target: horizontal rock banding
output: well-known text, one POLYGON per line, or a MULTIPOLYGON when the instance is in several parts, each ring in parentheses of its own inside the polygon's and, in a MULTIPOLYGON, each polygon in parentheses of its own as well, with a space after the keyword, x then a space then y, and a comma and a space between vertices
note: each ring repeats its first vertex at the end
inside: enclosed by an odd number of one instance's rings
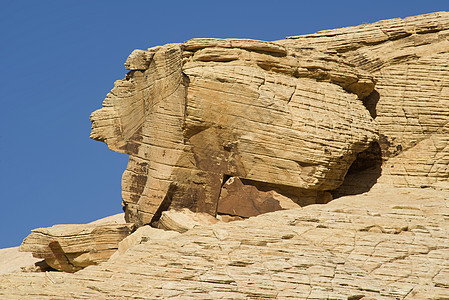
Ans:
POLYGON ((144 51, 136 49, 125 64, 131 71, 125 80, 116 82, 116 86, 107 97, 102 109, 92 114, 92 138, 106 142, 110 149, 130 154, 130 161, 122 179, 123 199, 128 220, 141 225, 153 222, 163 209, 187 207, 194 211, 216 214, 221 186, 226 178, 233 176, 265 184, 298 187, 297 199, 306 194, 310 197, 298 202, 302 205, 323 201, 329 197, 324 192, 336 188, 341 184, 349 167, 357 155, 377 139, 377 127, 361 100, 372 92, 375 82, 368 73, 353 67, 339 58, 320 51, 297 52, 276 43, 250 40, 193 39, 183 44, 173 44, 144 51), (316 199, 310 200, 312 193, 316 199))

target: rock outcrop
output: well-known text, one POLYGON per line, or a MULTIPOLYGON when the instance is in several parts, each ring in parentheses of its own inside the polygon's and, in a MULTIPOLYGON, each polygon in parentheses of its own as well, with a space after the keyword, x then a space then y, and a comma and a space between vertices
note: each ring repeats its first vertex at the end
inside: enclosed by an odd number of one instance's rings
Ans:
MULTIPOLYGON (((181 44, 171 44, 146 50, 135 50, 127 60, 126 67, 130 70, 125 80, 117 81, 100 109, 92 114, 92 138, 106 142, 111 150, 130 154, 130 161, 122 179, 123 199, 127 220, 139 225, 148 224, 158 220, 161 212, 169 208, 184 208, 216 215, 224 183, 231 177, 236 177, 264 192, 272 190, 291 199, 300 206, 327 202, 334 196, 365 192, 377 181, 389 183, 399 187, 444 186, 449 175, 448 117, 449 113, 449 76, 448 58, 449 14, 443 12, 401 19, 395 19, 270 42, 235 39, 194 39, 181 44), (356 166, 350 169, 357 157, 356 166)), ((231 197, 237 198, 245 191, 236 191, 231 197)))
POLYGON ((57 270, 68 272, 76 272, 87 266, 97 264, 108 260, 112 254, 116 252, 119 242, 130 234, 134 228, 134 224, 123 224, 108 223, 104 224, 73 224, 55 225, 51 227, 34 229, 30 235, 24 240, 18 251, 27 252, 31 252, 35 258, 45 259, 46 264, 57 270))
POLYGON ((449 13, 442 12, 403 19, 395 19, 270 42, 236 39, 197 39, 133 52, 125 63, 130 71, 124 80, 117 81, 100 109, 92 114, 92 138, 105 142, 109 148, 131 156, 122 180, 125 221, 122 216, 113 216, 114 223, 93 223, 85 225, 59 225, 51 228, 34 230, 21 246, 57 269, 69 272, 15 273, 0 275, 0 298, 67 299, 163 299, 167 298, 212 299, 290 298, 295 299, 449 299, 449 13))
POLYGON ((342 197, 324 205, 312 205, 298 209, 277 211, 240 221, 197 227, 182 234, 171 232, 171 237, 163 235, 164 231, 144 226, 137 237, 138 242, 108 262, 86 268, 73 274, 59 272, 6 274, 0 276, 0 299, 22 299, 26 297, 34 299, 163 299, 171 298, 186 299, 412 299, 448 299, 449 293, 449 192, 426 189, 400 189, 375 188, 367 194, 342 197))
MULTIPOLYGON (((375 90, 364 101, 378 124, 380 138, 379 142, 384 162, 382 169, 382 176, 379 181, 389 183, 399 187, 435 186, 449 188, 447 184, 449 175, 449 15, 446 11, 402 19, 393 19, 353 27, 324 31, 314 34, 287 38, 277 42, 287 47, 311 48, 333 54, 351 64, 370 73, 376 80, 375 90)), ((358 183, 351 179, 346 190, 350 193, 358 183)))
POLYGON ((162 211, 171 208, 188 208, 196 212, 206 212, 215 217, 222 187, 229 177, 238 177, 266 189, 268 185, 278 193, 288 195, 300 205, 327 201, 332 198, 327 191, 336 189, 343 181, 346 173, 358 154, 378 140, 376 125, 362 101, 373 91, 375 80, 369 73, 354 67, 336 56, 317 50, 298 51, 276 43, 251 40, 227 39, 194 39, 181 44, 172 44, 147 50, 135 50, 128 59, 125 66, 130 70, 125 79, 118 81, 103 103, 103 108, 92 114, 92 138, 106 142, 110 149, 131 155, 122 181, 123 199, 127 221, 142 225, 157 221, 162 211))

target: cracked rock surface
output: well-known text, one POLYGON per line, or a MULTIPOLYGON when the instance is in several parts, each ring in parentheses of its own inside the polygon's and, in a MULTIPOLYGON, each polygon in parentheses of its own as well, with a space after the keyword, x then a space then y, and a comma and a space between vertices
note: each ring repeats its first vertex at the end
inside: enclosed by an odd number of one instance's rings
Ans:
POLYGON ((130 71, 124 80, 117 81, 103 103, 103 108, 92 114, 92 138, 106 143, 111 150, 129 154, 129 162, 122 179, 122 193, 126 220, 114 225, 95 224, 34 230, 24 245, 57 268, 76 273, 48 272, 17 272, 0 275, 0 299, 7 299, 268 299, 449 299, 449 13, 441 12, 402 19, 394 19, 269 42, 241 39, 199 39, 132 52, 125 65, 130 71), (240 220, 227 223, 215 220, 216 213, 221 220, 240 220), (179 232, 152 228, 148 224, 179 232), (50 236, 60 239, 56 246, 50 236), (128 237, 135 225, 138 229, 128 237))
POLYGON ((381 182, 387 182, 398 187, 443 186, 448 189, 447 181, 449 176, 449 47, 449 12, 439 12, 400 19, 392 19, 351 27, 323 31, 313 34, 288 38, 277 43, 300 50, 307 47, 332 54, 360 69, 365 70, 375 78, 376 84, 373 92, 365 99, 365 103, 377 123, 379 130, 379 142, 382 152, 383 164, 381 182))
POLYGON ((141 239, 141 243, 133 246, 125 252, 102 264, 88 267, 74 274, 53 272, 41 273, 14 273, 0 276, 0 298, 5 299, 20 299, 26 295, 35 299, 161 299, 173 298, 192 299, 249 299, 253 298, 330 299, 416 299, 447 299, 449 295, 449 192, 431 189, 389 188, 380 186, 366 194, 343 197, 324 205, 311 205, 304 208, 272 212, 240 221, 201 226, 174 237, 141 239))

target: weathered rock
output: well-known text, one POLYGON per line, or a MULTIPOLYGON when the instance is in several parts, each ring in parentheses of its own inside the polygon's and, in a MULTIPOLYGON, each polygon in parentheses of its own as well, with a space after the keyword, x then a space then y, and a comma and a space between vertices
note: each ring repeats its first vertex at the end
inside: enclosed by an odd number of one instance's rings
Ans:
POLYGON ((359 299, 363 296, 368 299, 448 299, 449 293, 449 192, 430 189, 388 189, 378 186, 367 194, 342 197, 324 205, 310 205, 301 209, 283 210, 265 214, 242 221, 197 227, 173 238, 142 241, 114 259, 95 266, 90 266, 74 274, 58 272, 40 273, 20 273, 0 275, 0 299, 21 299, 25 297, 36 299, 130 299, 164 299, 171 298, 194 299, 250 299, 254 298, 273 299, 359 299))
MULTIPOLYGON (((127 220, 135 220, 141 225, 155 220, 184 232, 163 231, 145 226, 123 241, 113 258, 75 273, 15 273, 0 276, 0 298, 141 299, 181 298, 186 299, 249 299, 253 298, 332 299, 449 299, 449 258, 448 107, 449 13, 437 13, 403 19, 396 19, 271 42, 244 40, 199 39, 133 52, 127 62, 130 72, 125 80, 118 82, 105 101, 103 108, 92 115, 93 124, 92 137, 106 142, 111 149, 130 154, 130 161, 123 177, 123 195, 127 220), (281 209, 287 197, 303 208, 272 212, 236 222, 198 225, 193 212, 179 212, 169 209, 186 207, 213 215, 229 201, 226 211, 248 204, 238 193, 250 195, 248 201, 264 203, 263 199, 277 198, 281 209), (331 200, 328 190, 340 198, 323 205, 307 205, 331 200), (421 188, 391 188, 391 184, 421 188), (226 183, 232 176, 237 185, 226 183), (375 134, 379 123, 380 138, 375 134)), ((241 218, 219 214, 218 219, 241 218)))
POLYGON ((168 231, 161 229, 154 228, 149 226, 142 226, 134 232, 119 242, 117 251, 111 256, 110 260, 117 259, 119 256, 124 254, 129 249, 137 245, 151 241, 156 242, 157 240, 174 239, 179 237, 180 233, 176 231, 168 231))
POLYGON ((0 274, 16 272, 20 272, 24 268, 28 268, 33 267, 35 263, 41 259, 34 258, 31 253, 24 253, 19 251, 18 247, 12 247, 10 248, 0 249, 0 274))
POLYGON ((158 222, 157 226, 161 229, 170 230, 182 233, 199 226, 203 226, 217 223, 219 220, 205 213, 195 213, 186 208, 179 210, 171 210, 162 212, 162 215, 158 222))
POLYGON ((68 272, 75 272, 87 266, 108 260, 111 255, 117 250, 119 242, 131 233, 134 228, 134 224, 123 224, 107 223, 102 225, 92 224, 78 224, 56 225, 51 227, 34 229, 30 235, 24 240, 19 249, 21 252, 32 252, 34 257, 44 259, 48 265, 57 270, 68 272))
POLYGON ((225 179, 232 176, 252 181, 256 184, 296 188, 294 198, 301 199, 307 194, 307 204, 319 202, 326 191, 335 189, 341 184, 348 169, 358 154, 378 139, 376 125, 361 100, 372 92, 375 82, 369 73, 355 68, 338 57, 318 50, 301 53, 275 43, 251 40, 227 39, 194 39, 181 44, 171 44, 146 51, 134 51, 126 63, 130 70, 125 80, 118 81, 103 103, 103 108, 92 114, 92 138, 107 143, 110 149, 131 155, 122 180, 122 193, 127 220, 140 226, 157 220, 162 210, 185 207, 197 212, 205 212, 215 216, 221 187, 225 179))
MULTIPOLYGON (((364 101, 378 125, 383 159, 382 176, 377 180, 401 187, 438 186, 443 182, 447 182, 449 177, 449 47, 449 12, 441 12, 399 19, 384 20, 376 23, 319 32, 315 34, 287 38, 276 43, 300 52, 310 48, 331 53, 373 75, 377 82, 374 91, 364 101)), ((374 177, 381 175, 374 169, 374 177)), ((351 186, 358 184, 352 180, 351 186)))
POLYGON ((254 185, 249 184, 245 185, 238 177, 231 177, 226 181, 221 190, 218 202, 217 213, 243 217, 249 217, 258 215, 283 209, 288 209, 299 208, 300 206, 287 197, 280 194, 273 190, 266 191, 260 190, 254 185))

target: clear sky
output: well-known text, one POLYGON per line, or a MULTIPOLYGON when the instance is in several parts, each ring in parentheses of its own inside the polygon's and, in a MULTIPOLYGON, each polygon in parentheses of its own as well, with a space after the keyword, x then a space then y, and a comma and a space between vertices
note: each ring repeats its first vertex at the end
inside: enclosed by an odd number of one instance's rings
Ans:
POLYGON ((1 204, 0 227, 0 248, 16 246, 28 235, 31 229, 63 223, 83 223, 121 212, 121 176, 127 164, 127 156, 110 151, 105 144, 89 139, 90 127, 89 114, 98 108, 116 80, 124 78, 126 71, 123 64, 131 51, 174 42, 182 42, 194 37, 249 38, 267 40, 277 40, 287 36, 311 33, 321 30, 361 24, 389 18, 401 17, 445 10, 449 10, 448 0, 434 1, 397 0, 357 1, 282 1, 236 1, 232 0, 220 1, 146 1, 42 0, 38 1, 0 0, 0 196, 1 204))

